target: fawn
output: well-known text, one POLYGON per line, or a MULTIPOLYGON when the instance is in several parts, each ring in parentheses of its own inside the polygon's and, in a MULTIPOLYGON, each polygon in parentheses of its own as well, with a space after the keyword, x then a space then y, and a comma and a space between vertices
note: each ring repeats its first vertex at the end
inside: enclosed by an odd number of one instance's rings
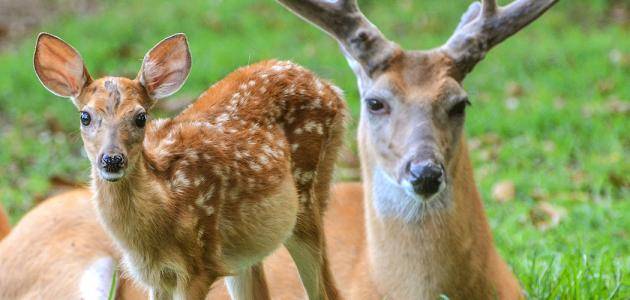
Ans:
POLYGON ((137 78, 108 77, 92 80, 77 50, 55 36, 43 33, 38 37, 34 58, 35 71, 42 84, 54 94, 71 99, 80 112, 81 134, 92 169, 92 186, 97 216, 120 249, 125 270, 135 279, 147 287, 153 299, 175 298, 203 299, 217 277, 230 276, 226 282, 232 298, 267 298, 267 289, 260 261, 281 244, 285 244, 296 264, 310 299, 333 299, 338 295, 328 268, 322 224, 334 162, 344 131, 345 105, 340 90, 292 62, 266 61, 236 70, 204 92, 196 102, 172 119, 150 120, 148 113, 156 101, 175 93, 185 82, 191 66, 191 58, 185 34, 176 34, 161 41, 146 54, 137 78))

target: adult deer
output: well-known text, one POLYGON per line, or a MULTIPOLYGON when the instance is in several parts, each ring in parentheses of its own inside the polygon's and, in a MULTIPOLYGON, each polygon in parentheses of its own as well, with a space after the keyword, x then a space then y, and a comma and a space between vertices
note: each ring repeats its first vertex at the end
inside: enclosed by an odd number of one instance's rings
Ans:
MULTIPOLYGON (((46 200, 30 211, 20 220, 6 238, 0 241, 0 299, 107 299, 120 255, 110 238, 99 223, 91 202, 92 194, 88 189, 80 189, 58 195, 46 200)), ((117 299, 141 299, 141 291, 125 278, 120 278, 118 282, 117 299)))
POLYGON ((174 35, 160 42, 146 54, 137 78, 108 77, 92 80, 77 50, 50 34, 41 34, 38 39, 34 59, 35 70, 42 84, 56 95, 70 98, 80 111, 81 133, 86 151, 92 165, 92 184, 96 209, 101 222, 121 250, 125 267, 135 280, 147 286, 153 299, 172 298, 203 299, 217 277, 234 275, 226 281, 232 298, 266 298, 266 286, 260 261, 284 242, 298 266, 302 280, 311 299, 334 299, 337 293, 328 270, 322 226, 323 212, 326 206, 331 173, 343 132, 345 106, 339 90, 301 67, 289 62, 267 61, 239 69, 207 90, 197 101, 175 118, 148 122, 148 112, 158 100, 175 93, 183 84, 190 70, 191 60, 187 41, 183 34, 174 35))
POLYGON ((321 1, 293 0, 277 0, 298 15, 322 29, 336 39, 357 78, 362 105, 358 136, 364 186, 367 247, 355 267, 364 271, 352 273, 349 278, 337 278, 344 290, 350 291, 353 299, 383 298, 390 299, 435 299, 443 294, 453 299, 511 299, 523 297, 518 282, 496 251, 480 197, 476 189, 463 128, 466 108, 470 103, 461 83, 465 77, 490 49, 524 27, 544 13, 557 0, 518 0, 500 8, 494 0, 473 3, 464 14, 454 33, 443 46, 425 51, 407 51, 385 37, 360 11, 355 0, 321 1))

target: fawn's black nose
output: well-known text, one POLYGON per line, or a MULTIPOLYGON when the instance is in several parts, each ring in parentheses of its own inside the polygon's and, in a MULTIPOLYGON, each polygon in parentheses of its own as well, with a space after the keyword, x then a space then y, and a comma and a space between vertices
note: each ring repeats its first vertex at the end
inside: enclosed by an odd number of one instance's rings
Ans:
POLYGON ((419 162, 412 162, 409 166, 410 181, 416 193, 426 198, 430 197, 438 192, 444 179, 444 172, 442 166, 431 161, 423 161, 419 162))
POLYGON ((111 173, 115 173, 120 171, 124 166, 125 164, 125 159, 124 155, 120 154, 104 154, 101 159, 101 167, 106 171, 111 173))

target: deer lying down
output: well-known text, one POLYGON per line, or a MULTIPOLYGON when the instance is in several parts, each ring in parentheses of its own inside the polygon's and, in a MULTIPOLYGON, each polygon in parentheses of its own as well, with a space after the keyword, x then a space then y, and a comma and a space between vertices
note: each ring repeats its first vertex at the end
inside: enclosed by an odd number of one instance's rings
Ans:
MULTIPOLYGON (((0 241, 0 292, 0 299, 107 299, 120 256, 119 252, 98 221, 91 199, 93 195, 88 189, 77 189, 48 199, 27 213, 20 221, 5 241, 0 241)), ((342 260, 333 261, 332 268, 339 274, 345 274, 346 265, 352 257, 346 255, 352 247, 359 249, 363 246, 361 193, 363 189, 359 183, 339 183, 331 188, 330 206, 325 217, 326 223, 326 236, 330 250, 339 250, 344 254, 342 260), (339 230, 344 227, 354 230, 354 234, 348 236, 349 230, 339 230)), ((265 268, 271 280, 269 287, 273 299, 304 299, 304 292, 291 258, 285 249, 281 249, 265 260, 265 268)), ((129 300, 148 299, 142 288, 119 272, 114 290, 117 300, 129 300)), ((228 293, 218 281, 206 299, 229 299, 228 293)), ((338 257, 337 253, 330 253, 333 260, 338 257)))
POLYGON ((121 251, 124 268, 134 279, 147 287, 153 299, 171 298, 202 299, 207 293, 211 284, 221 276, 233 276, 226 280, 232 298, 266 298, 266 287, 260 261, 284 243, 289 250, 299 269, 300 276, 311 299, 336 299, 337 292, 328 269, 321 223, 327 200, 331 173, 343 132, 345 106, 340 91, 301 67, 289 62, 267 61, 239 69, 211 87, 194 103, 175 118, 151 121, 148 114, 155 102, 176 92, 183 84, 190 70, 191 60, 185 35, 179 34, 165 39, 147 53, 137 78, 108 77, 92 80, 77 51, 58 38, 48 34, 41 34, 38 39, 34 59, 35 70, 43 85, 56 95, 70 98, 80 112, 82 139, 92 166, 92 186, 97 215, 121 251))
MULTIPOLYGON (((90 199, 92 195, 89 190, 85 189, 65 193, 46 200, 25 215, 4 240, 0 241, 0 299, 107 299, 114 274, 120 255, 98 221, 90 199)), ((118 295, 128 295, 124 299, 138 299, 141 291, 125 278, 118 280, 118 295)))

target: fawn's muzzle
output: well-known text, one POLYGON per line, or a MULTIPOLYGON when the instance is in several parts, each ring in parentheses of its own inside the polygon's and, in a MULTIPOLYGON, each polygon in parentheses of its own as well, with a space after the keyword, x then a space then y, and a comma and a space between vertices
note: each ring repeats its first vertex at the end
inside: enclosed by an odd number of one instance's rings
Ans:
POLYGON ((436 163, 431 160, 424 160, 426 161, 415 162, 411 162, 408 169, 409 181, 414 189, 415 193, 427 199, 439 192, 444 183, 445 179, 443 167, 439 164, 436 163))
MULTIPOLYGON (((124 155, 119 153, 113 154, 109 154, 105 153, 107 154, 103 154, 100 160, 100 164, 101 170, 110 173, 121 173, 126 165, 126 159, 124 155)), ((109 179, 110 178, 104 178, 109 179)))

